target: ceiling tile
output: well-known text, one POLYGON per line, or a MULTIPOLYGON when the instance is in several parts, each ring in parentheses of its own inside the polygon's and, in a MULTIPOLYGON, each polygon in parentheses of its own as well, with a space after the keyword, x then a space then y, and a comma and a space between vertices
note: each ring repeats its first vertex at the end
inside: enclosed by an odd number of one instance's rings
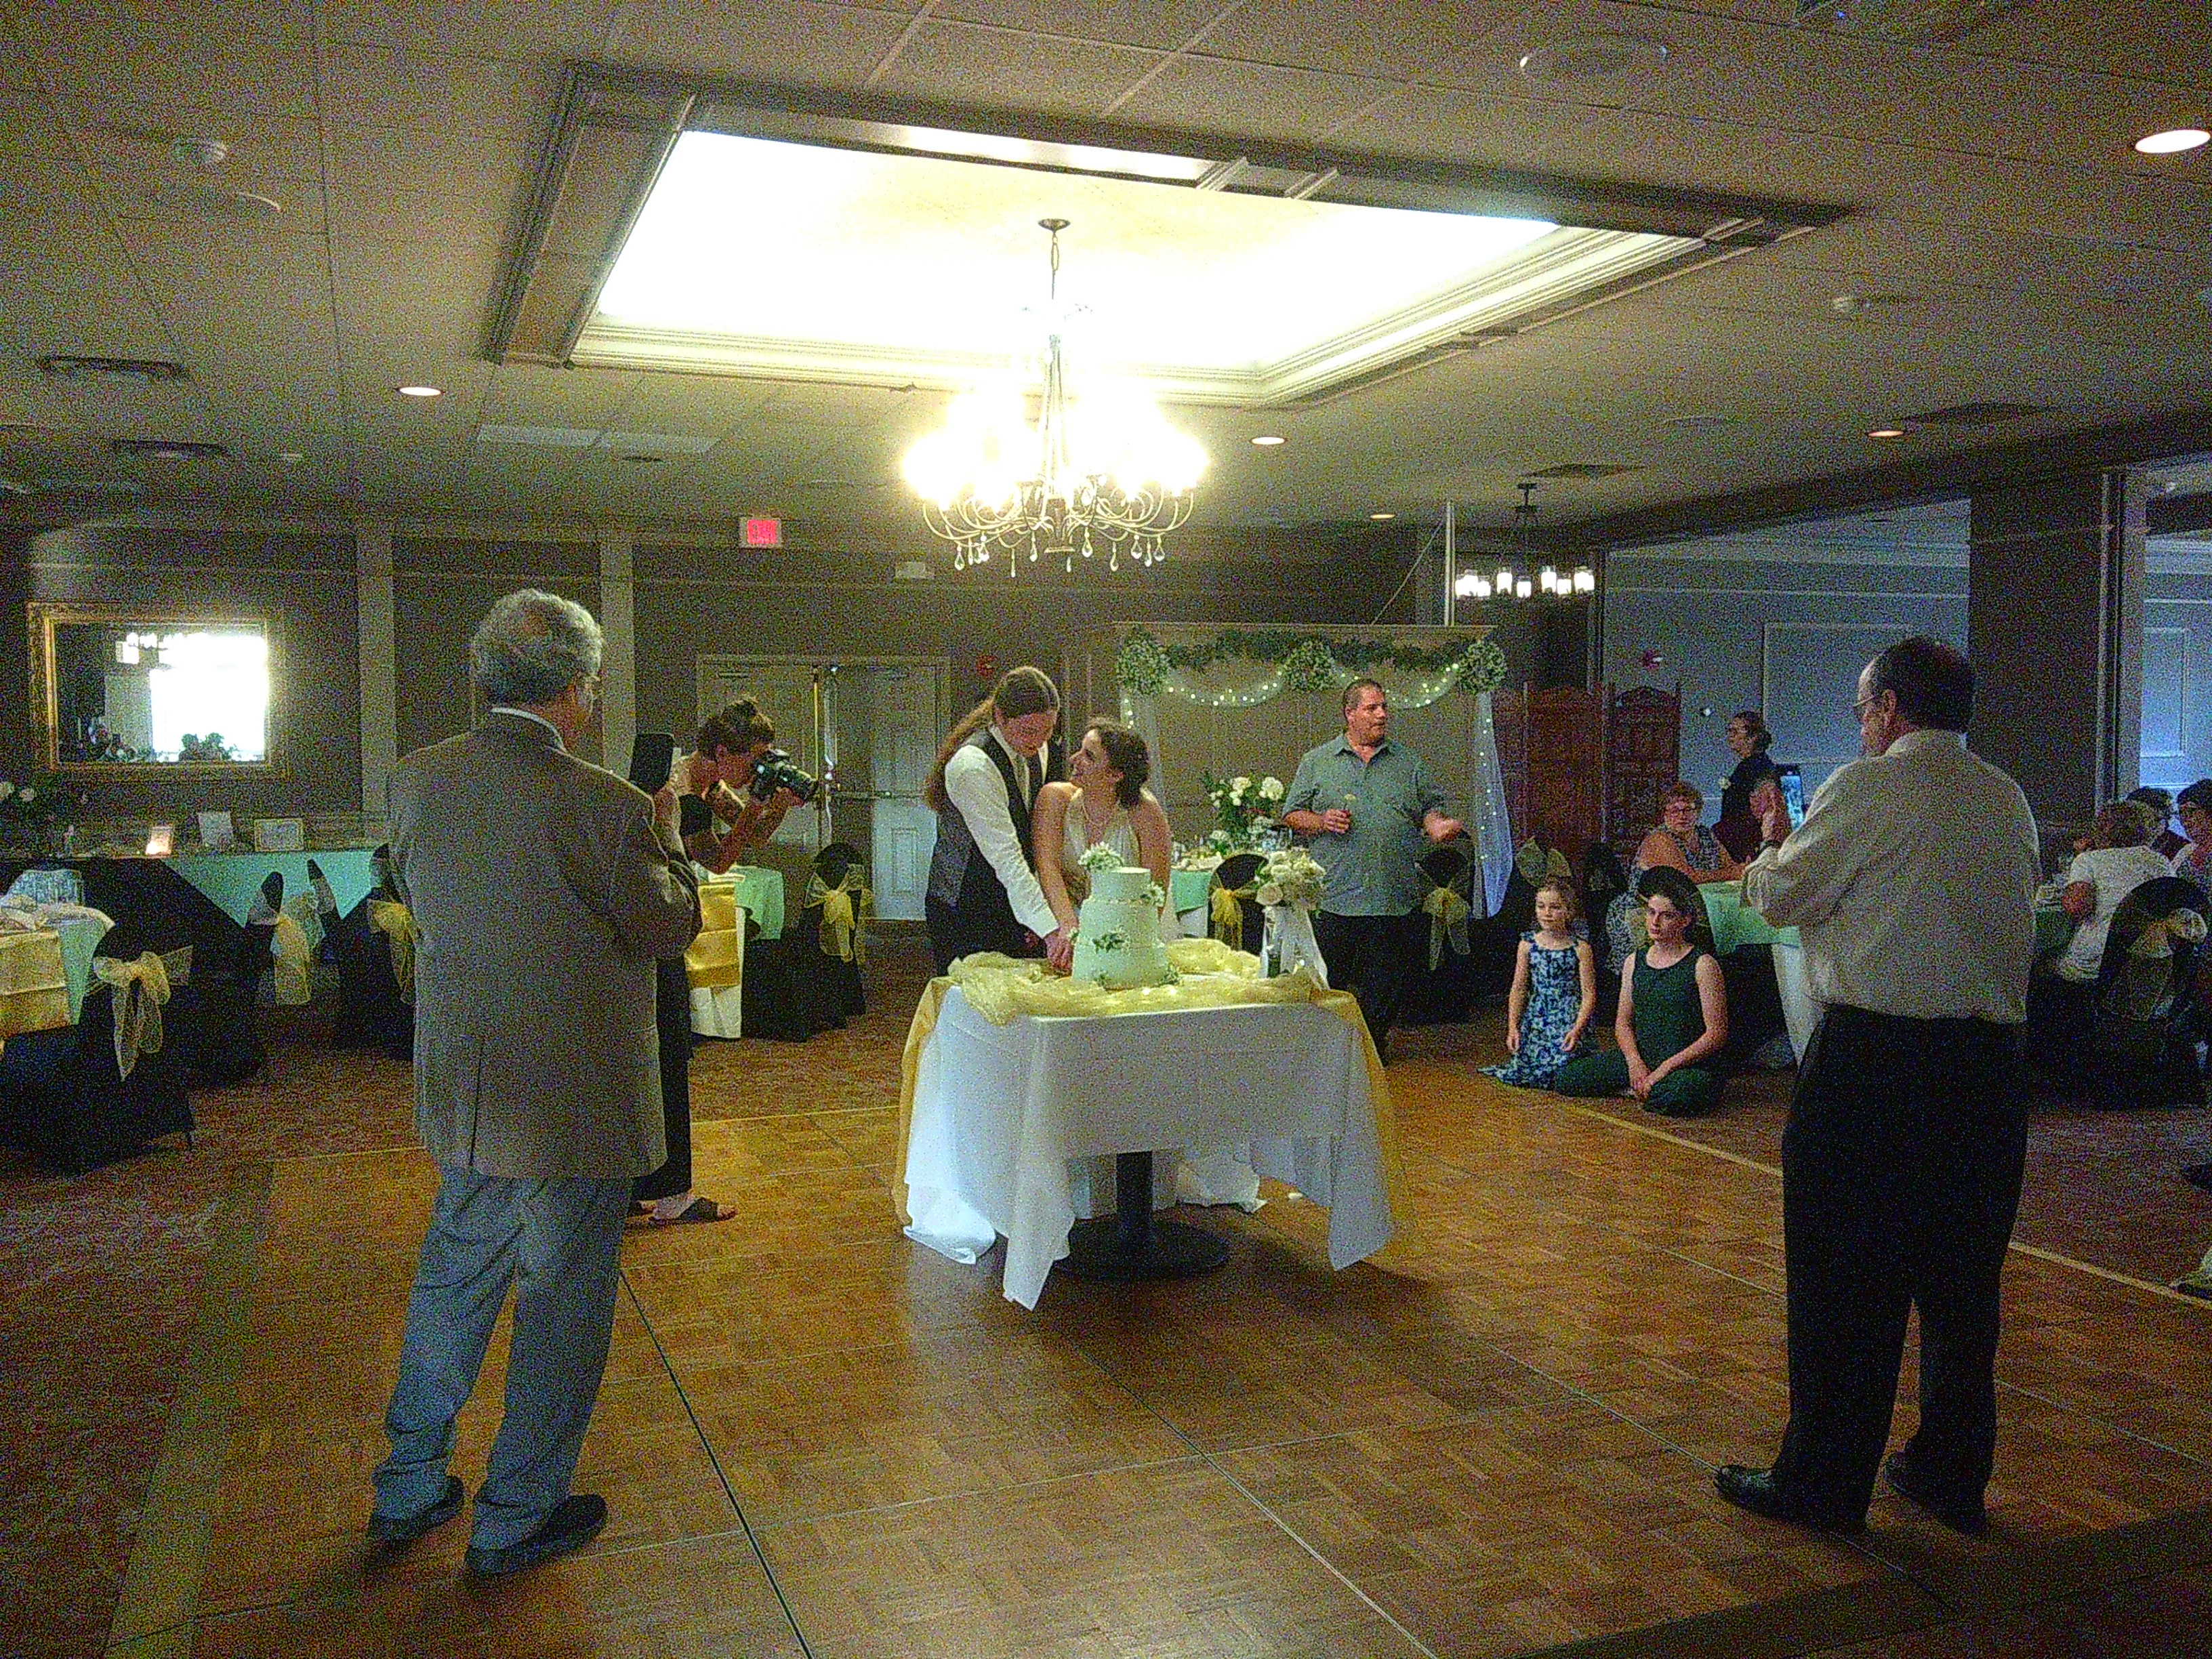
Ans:
POLYGON ((1065 41, 1046 42, 1015 32, 933 21, 921 25, 873 88, 878 92, 939 98, 984 106, 1060 115, 1096 116, 1161 60, 1158 54, 1113 45, 1065 41))
POLYGON ((484 58, 429 52, 399 52, 383 48, 337 42, 323 52, 320 93, 323 112, 334 131, 392 127, 423 129, 442 134, 475 134, 535 143, 550 122, 559 76, 557 65, 544 59, 526 65, 484 58))
POLYGON ((1291 69, 1247 65, 1193 53, 1173 59, 1115 114, 1116 119, 1288 143, 1315 143, 1347 118, 1373 105, 1390 88, 1385 82, 1291 69))
POLYGON ((1207 56, 1352 75, 1437 82, 1451 78, 1480 41, 1528 9, 1524 0, 1472 0, 1468 3, 1385 8, 1364 0, 1277 0, 1276 3, 1234 10, 1209 32, 1198 50, 1207 56))
POLYGON ((980 23, 1060 38, 1170 51, 1180 46, 1218 19, 1239 9, 1227 0, 941 0, 932 13, 936 17, 980 23))
POLYGON ((307 38, 257 32, 245 22, 258 8, 241 5, 219 7, 199 17, 185 18, 167 10, 158 19, 138 10, 105 24, 56 27, 59 8, 32 13, 22 26, 26 46, 40 76, 64 105, 74 106, 121 103, 166 111, 174 118, 248 119, 263 115, 307 118, 314 113, 314 58, 307 38))
POLYGON ((896 9, 811 3, 807 0, 753 0, 735 8, 720 0, 621 0, 610 33, 609 59, 655 68, 786 84, 860 86, 908 25, 896 9))
POLYGON ((588 59, 600 57, 617 0, 321 0, 323 30, 327 40, 385 47, 409 53, 429 52, 499 58, 521 61, 548 58, 588 59))

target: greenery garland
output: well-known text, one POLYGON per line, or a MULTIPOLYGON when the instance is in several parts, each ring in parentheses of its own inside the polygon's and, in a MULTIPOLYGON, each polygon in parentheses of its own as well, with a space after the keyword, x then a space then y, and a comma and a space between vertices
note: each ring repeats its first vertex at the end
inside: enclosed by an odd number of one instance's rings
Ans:
POLYGON ((1503 651, 1486 637, 1467 645, 1437 648, 1378 639, 1333 639, 1290 629, 1224 630, 1193 645, 1165 645, 1147 629, 1132 629, 1115 651, 1115 667, 1118 685, 1135 696, 1156 696, 1164 690, 1170 672, 1203 673, 1224 662, 1243 661, 1267 665, 1279 672, 1287 691, 1310 692, 1331 689, 1354 677, 1390 671, 1407 675, 1458 674, 1458 689, 1469 695, 1496 690, 1505 684, 1509 667, 1503 651))

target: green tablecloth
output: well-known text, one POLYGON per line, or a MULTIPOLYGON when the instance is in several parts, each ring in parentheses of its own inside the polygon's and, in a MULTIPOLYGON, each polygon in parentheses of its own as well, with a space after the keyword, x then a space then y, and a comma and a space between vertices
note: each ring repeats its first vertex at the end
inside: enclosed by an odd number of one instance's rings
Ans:
POLYGON ((1783 944, 1794 946, 1799 944, 1798 931, 1793 927, 1771 927, 1759 913, 1743 902, 1740 885, 1734 883, 1715 883, 1699 888, 1714 936, 1716 954, 1724 956, 1744 945, 1783 944))
POLYGON ((341 915, 349 913, 371 890, 370 848, 325 849, 310 853, 205 852, 177 854, 161 860, 238 922, 243 925, 267 875, 273 870, 283 873, 287 898, 307 890, 307 864, 312 857, 329 880, 341 915))
POLYGON ((759 925, 763 938, 779 939, 784 928, 786 893, 783 874, 769 867, 733 866, 719 878, 735 883, 735 900, 759 925))
POLYGON ((1213 876, 1213 872, 1174 869, 1170 872, 1170 898, 1173 909, 1178 915, 1206 907, 1213 876))

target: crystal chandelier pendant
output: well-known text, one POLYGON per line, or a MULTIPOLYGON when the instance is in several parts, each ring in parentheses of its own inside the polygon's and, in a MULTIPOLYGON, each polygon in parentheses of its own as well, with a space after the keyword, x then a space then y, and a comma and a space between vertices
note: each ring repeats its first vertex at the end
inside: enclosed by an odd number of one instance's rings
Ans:
POLYGON ((1060 233, 1069 222, 1054 218, 1038 222, 1050 236, 1048 294, 1054 311, 1048 326, 1036 423, 1028 422, 1023 392, 1011 386, 994 397, 976 390, 954 398, 944 428, 918 442, 904 459, 903 476, 921 500, 931 532, 953 544, 955 570, 988 563, 997 551, 1006 555, 1009 574, 1048 556, 1069 571, 1103 552, 1109 570, 1118 571, 1123 556, 1148 568, 1164 556, 1164 538, 1188 520, 1206 457, 1194 440, 1169 426, 1150 398, 1133 389, 1097 385, 1079 398, 1070 393, 1062 348, 1065 319, 1056 313, 1060 233))

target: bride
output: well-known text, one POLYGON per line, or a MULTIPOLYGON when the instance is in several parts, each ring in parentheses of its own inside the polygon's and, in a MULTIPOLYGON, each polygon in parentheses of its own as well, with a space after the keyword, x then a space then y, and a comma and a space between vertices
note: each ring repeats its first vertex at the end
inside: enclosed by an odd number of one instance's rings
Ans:
MULTIPOLYGON (((1070 781, 1044 784, 1036 801, 1033 835, 1038 880, 1060 925, 1072 936, 1076 929, 1078 907, 1088 890, 1088 877, 1080 861, 1086 851, 1103 844, 1113 848, 1125 866, 1146 867, 1164 895, 1169 890, 1171 848, 1169 822, 1158 801, 1143 787, 1150 770, 1149 750, 1140 735, 1116 721, 1100 718, 1091 723, 1067 762, 1070 781)), ((1171 904, 1164 907, 1160 936, 1171 939, 1178 933, 1171 904)))

